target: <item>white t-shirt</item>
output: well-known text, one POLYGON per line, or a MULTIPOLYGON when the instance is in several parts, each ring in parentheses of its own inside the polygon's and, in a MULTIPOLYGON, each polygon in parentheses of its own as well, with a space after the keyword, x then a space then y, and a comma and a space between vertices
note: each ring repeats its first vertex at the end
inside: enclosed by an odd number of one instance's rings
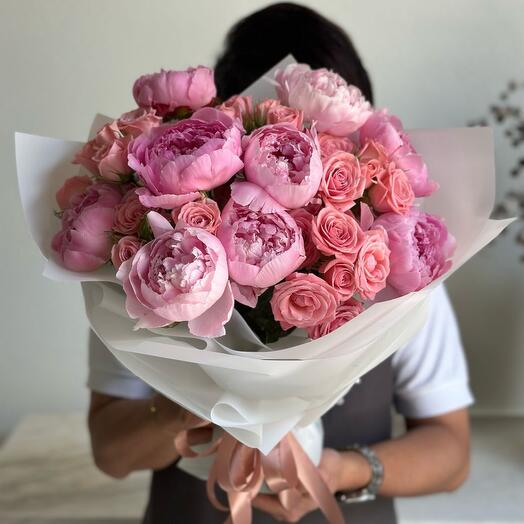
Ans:
MULTIPOLYGON (((394 376, 394 395, 396 411, 408 418, 424 418, 440 415, 471 405, 474 401, 469 387, 467 368, 455 315, 444 287, 440 286, 432 293, 429 316, 425 326, 408 345, 397 351, 392 360, 394 376)), ((113 396, 132 399, 147 398, 153 394, 153 390, 145 383, 120 364, 117 360, 94 334, 90 337, 89 358, 89 375, 87 385, 91 390, 113 396)))

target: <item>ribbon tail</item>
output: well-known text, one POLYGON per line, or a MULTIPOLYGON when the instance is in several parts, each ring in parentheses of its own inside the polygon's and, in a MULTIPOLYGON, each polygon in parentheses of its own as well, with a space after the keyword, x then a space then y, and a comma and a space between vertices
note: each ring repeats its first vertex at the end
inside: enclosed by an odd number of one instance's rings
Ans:
POLYGON ((251 524, 252 520, 252 495, 248 492, 229 492, 228 495, 230 514, 225 524, 251 524))

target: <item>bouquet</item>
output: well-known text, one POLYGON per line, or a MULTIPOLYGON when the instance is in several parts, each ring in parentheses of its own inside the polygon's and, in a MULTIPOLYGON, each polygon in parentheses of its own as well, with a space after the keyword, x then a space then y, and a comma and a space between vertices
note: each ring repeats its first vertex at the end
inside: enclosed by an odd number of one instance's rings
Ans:
POLYGON ((293 457, 297 473, 286 481, 289 489, 308 488, 331 522, 341 522, 341 515, 315 470, 322 445, 319 418, 364 374, 410 340, 425 320, 425 306, 431 290, 501 231, 510 222, 488 220, 493 198, 492 147, 489 134, 483 129, 406 132, 398 118, 371 106, 358 90, 333 72, 296 63, 288 57, 243 93, 224 101, 217 100, 212 70, 200 67, 141 76, 132 89, 138 108, 113 119, 97 120, 90 141, 82 144, 17 134, 17 160, 22 201, 33 235, 47 261, 45 274, 54 279, 84 281, 86 309, 92 328, 121 362, 160 392, 226 431, 210 437, 210 449, 190 450, 183 434, 176 444, 188 457, 179 466, 226 489, 231 501, 240 497, 245 508, 264 482, 264 456, 277 446, 281 456, 293 457), (232 486, 221 478, 216 464, 235 463, 240 456, 248 474, 242 483, 232 486), (55 192, 58 209, 53 217, 51 199, 55 192), (70 159, 81 171, 71 177, 70 159))

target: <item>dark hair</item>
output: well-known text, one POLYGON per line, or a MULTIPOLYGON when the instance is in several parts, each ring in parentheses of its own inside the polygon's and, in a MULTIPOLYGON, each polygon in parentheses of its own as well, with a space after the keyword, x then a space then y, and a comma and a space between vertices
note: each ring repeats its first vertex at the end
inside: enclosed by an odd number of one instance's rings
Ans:
POLYGON ((219 96, 224 99, 240 92, 288 54, 292 54, 298 62, 309 64, 313 68, 328 68, 339 74, 349 83, 359 87, 369 101, 373 102, 371 82, 356 50, 347 34, 338 26, 313 10, 293 3, 278 3, 258 11, 242 19, 233 26, 226 37, 224 51, 218 59, 215 68, 215 79, 219 96))

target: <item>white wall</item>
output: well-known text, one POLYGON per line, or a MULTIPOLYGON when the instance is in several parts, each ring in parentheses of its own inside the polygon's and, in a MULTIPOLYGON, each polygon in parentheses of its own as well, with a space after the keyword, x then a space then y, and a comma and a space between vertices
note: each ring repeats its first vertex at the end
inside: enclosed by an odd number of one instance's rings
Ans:
MULTIPOLYGON (((17 194, 13 144, 13 130, 83 140, 96 111, 116 115, 133 107, 130 87, 139 74, 164 68, 182 68, 192 64, 212 64, 227 28, 239 17, 269 2, 198 0, 187 2, 168 0, 92 0, 85 2, 66 0, 2 0, 0 7, 0 157, 2 161, 1 221, 2 254, 1 289, 0 433, 7 431, 23 413, 68 409, 85 405, 87 394, 84 387, 86 327, 78 287, 50 282, 40 276, 42 264, 24 225, 17 194)), ((308 1, 346 28, 353 36, 373 78, 379 105, 386 105, 402 116, 407 127, 432 127, 461 126, 470 119, 482 115, 509 78, 524 78, 524 2, 517 0, 442 0, 438 2, 370 0, 363 1, 308 1)), ((524 273, 511 242, 503 241, 493 250, 486 250, 452 279, 451 289, 464 331, 476 391, 482 408, 523 412, 524 402, 523 304, 524 273)), ((510 158, 500 139, 498 153, 501 192, 510 158)))

